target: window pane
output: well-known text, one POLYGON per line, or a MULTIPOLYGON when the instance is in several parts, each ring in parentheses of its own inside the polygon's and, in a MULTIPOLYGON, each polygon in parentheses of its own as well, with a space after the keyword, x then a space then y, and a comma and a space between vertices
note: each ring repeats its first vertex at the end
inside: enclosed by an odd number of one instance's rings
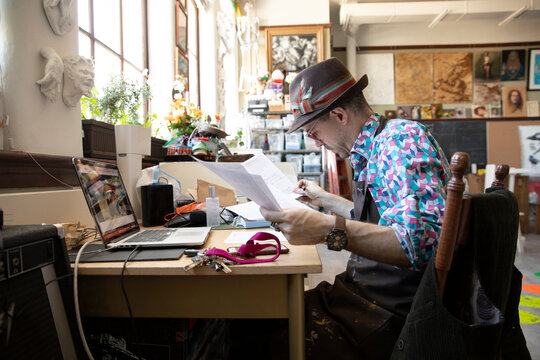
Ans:
POLYGON ((98 43, 95 43, 95 85, 97 89, 101 89, 107 84, 111 77, 111 76, 116 75, 121 73, 121 65, 120 58, 110 51, 98 43))
POLYGON ((188 48, 193 54, 197 56, 198 54, 198 11, 196 5, 193 1, 189 1, 188 6, 188 48))
MULTIPOLYGON (((132 66, 126 63, 125 62, 124 69, 124 78, 128 80, 133 81, 137 83, 142 85, 142 76, 141 72, 132 66)), ((138 118, 139 122, 143 123, 144 116, 143 118, 144 110, 143 101, 144 101, 141 96, 140 100, 140 104, 141 104, 137 112, 138 112, 138 118)))
POLYGON ((196 104, 200 103, 199 94, 199 90, 198 67, 198 60, 195 56, 190 53, 189 56, 189 74, 188 78, 189 82, 189 93, 190 101, 196 104))
POLYGON ((79 32, 79 55, 90 59, 91 57, 91 41, 89 37, 85 34, 81 32, 79 32))
POLYGON ((94 0, 94 15, 95 37, 102 42, 120 54, 120 5, 119 0, 94 0))
POLYGON ((83 29, 88 32, 90 32, 90 28, 89 23, 90 25, 89 12, 89 5, 88 0, 80 0, 77 2, 78 10, 78 19, 79 27, 83 29))
POLYGON ((143 52, 144 45, 143 42, 143 29, 142 4, 141 0, 123 0, 123 5, 122 9, 123 13, 123 42, 124 58, 131 62, 140 69, 144 69, 143 52))

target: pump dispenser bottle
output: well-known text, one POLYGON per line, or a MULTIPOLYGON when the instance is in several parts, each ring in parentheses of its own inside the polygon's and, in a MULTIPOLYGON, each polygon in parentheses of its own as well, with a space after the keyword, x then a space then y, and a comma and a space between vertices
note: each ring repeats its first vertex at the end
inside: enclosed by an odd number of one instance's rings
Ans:
POLYGON ((219 198, 215 197, 215 186, 209 186, 209 197, 206 198, 206 210, 207 226, 215 226, 220 225, 220 219, 219 198))

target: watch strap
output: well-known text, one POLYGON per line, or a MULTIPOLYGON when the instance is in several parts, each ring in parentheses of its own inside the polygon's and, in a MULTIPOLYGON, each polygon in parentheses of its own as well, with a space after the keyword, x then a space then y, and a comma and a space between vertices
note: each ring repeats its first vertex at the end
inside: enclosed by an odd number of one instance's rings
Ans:
POLYGON ((344 217, 337 215, 335 217, 335 221, 333 230, 340 230, 345 231, 346 229, 346 220, 344 217))

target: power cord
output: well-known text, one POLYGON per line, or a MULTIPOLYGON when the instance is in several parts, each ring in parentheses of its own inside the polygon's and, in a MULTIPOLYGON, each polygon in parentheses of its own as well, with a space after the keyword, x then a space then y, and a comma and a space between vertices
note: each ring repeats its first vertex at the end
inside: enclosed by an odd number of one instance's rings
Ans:
POLYGON ((96 239, 85 243, 78 251, 74 266, 74 298, 75 312, 77 324, 82 343, 85 351, 90 360, 94 360, 94 359, 86 341, 86 337, 85 337, 81 319, 80 312, 78 294, 78 265, 82 254, 85 248, 90 244, 101 240, 96 239))
POLYGON ((132 256, 139 250, 141 246, 139 245, 133 249, 125 260, 122 268, 120 280, 121 282, 121 287, 122 291, 128 310, 133 333, 134 337, 134 343, 139 344, 138 334, 136 326, 128 296, 125 288, 124 279, 124 273, 127 266, 127 263, 132 256))

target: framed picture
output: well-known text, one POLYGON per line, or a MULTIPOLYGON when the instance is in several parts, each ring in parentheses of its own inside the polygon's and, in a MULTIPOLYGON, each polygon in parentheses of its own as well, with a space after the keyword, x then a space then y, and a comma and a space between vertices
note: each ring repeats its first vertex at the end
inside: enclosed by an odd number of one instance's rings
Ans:
POLYGON ((181 77, 188 78, 189 71, 189 64, 187 59, 181 52, 177 46, 176 50, 175 59, 175 75, 181 77))
POLYGON ((298 72, 318 62, 323 60, 324 53, 323 40, 323 29, 324 25, 304 25, 300 26, 290 26, 268 27, 266 29, 268 71, 273 72, 278 66, 280 70, 290 72, 298 72))
POLYGON ((499 103, 489 104, 489 117, 493 117, 492 118, 501 116, 501 107, 499 103))
POLYGON ((502 61, 503 59, 501 74, 501 81, 508 81, 525 80, 525 67, 526 49, 513 49, 511 50, 502 50, 502 61))
POLYGON ((528 86, 528 90, 540 90, 540 49, 529 49, 529 54, 528 80, 527 84, 528 86))
POLYGON ((180 6, 180 2, 176 2, 176 46, 180 47, 181 51, 185 54, 187 50, 187 15, 184 9, 180 6))
POLYGON ((527 116, 526 108, 527 96, 527 92, 525 86, 504 86, 503 89, 503 115, 506 117, 523 117, 527 116))
POLYGON ((473 117, 476 118, 484 118, 489 116, 488 107, 487 105, 474 105, 473 108, 473 117))
POLYGON ((539 103, 538 101, 527 101, 527 116, 540 116, 540 112, 539 103))

